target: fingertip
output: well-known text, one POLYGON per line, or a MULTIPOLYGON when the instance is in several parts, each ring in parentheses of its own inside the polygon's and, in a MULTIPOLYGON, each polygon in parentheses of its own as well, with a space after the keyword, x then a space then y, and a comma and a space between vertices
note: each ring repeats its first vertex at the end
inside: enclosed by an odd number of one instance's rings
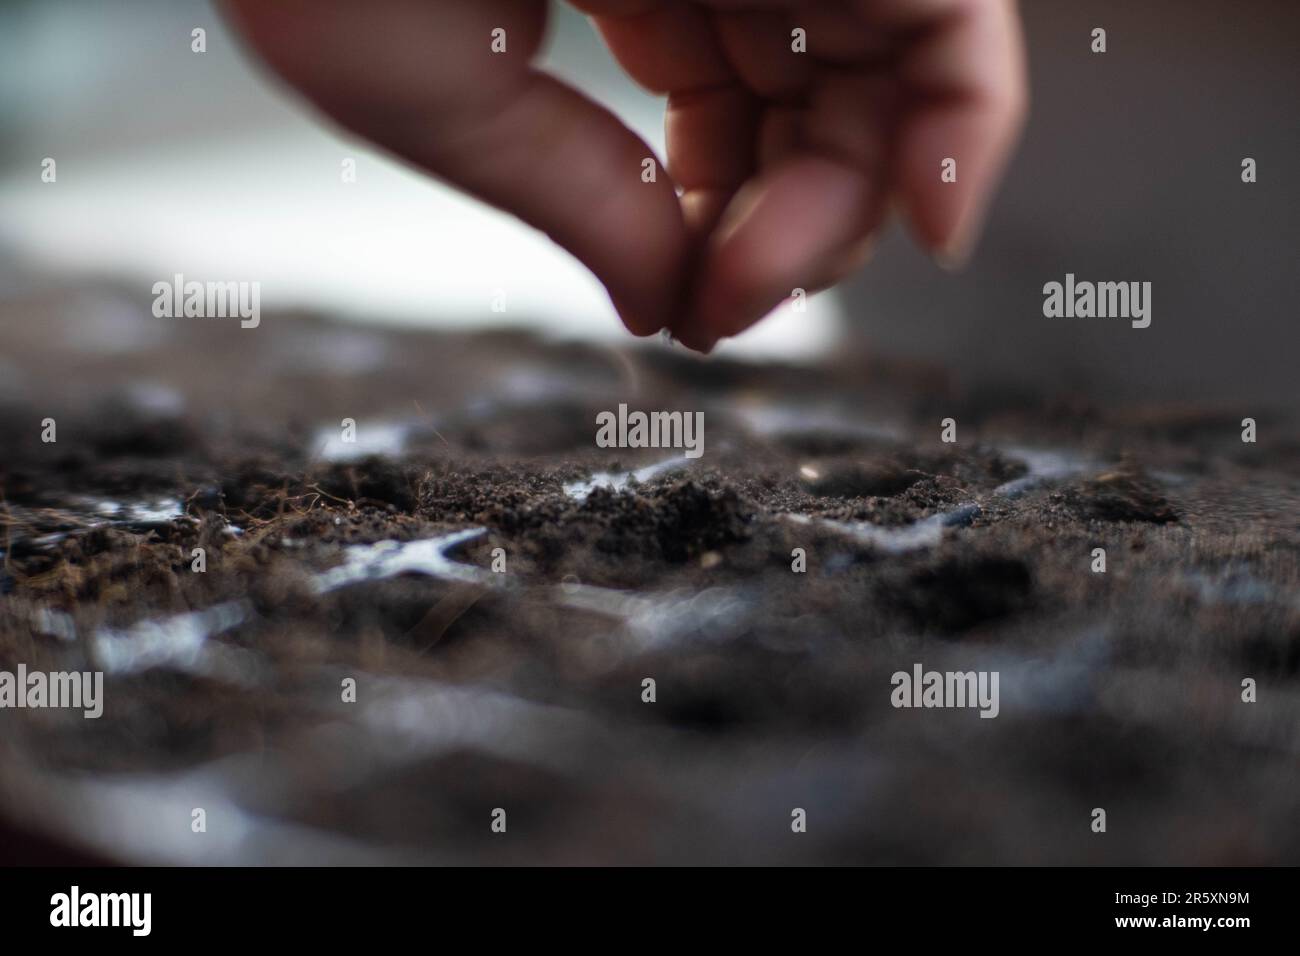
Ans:
POLYGON ((960 242, 950 242, 932 251, 932 257, 937 265, 946 272, 955 273, 962 271, 969 262, 973 249, 970 245, 960 242))
POLYGON ((669 326, 667 330, 671 341, 681 345, 693 351, 706 355, 712 351, 721 337, 708 325, 700 321, 700 314, 692 302, 689 307, 683 311, 678 321, 669 326))
POLYGON ((899 201, 904 220, 916 240, 946 272, 960 270, 970 258, 982 229, 987 195, 992 187, 991 177, 983 162, 956 162, 957 181, 951 182, 940 179, 941 163, 952 159, 944 154, 943 148, 916 142, 941 139, 941 134, 912 130, 910 142, 904 142, 899 201))
POLYGON ((878 182, 862 171, 823 157, 806 157, 774 169, 744 195, 738 196, 710 243, 692 304, 690 324, 717 339, 737 335, 767 317, 798 290, 815 290, 830 285, 860 266, 870 254, 872 240, 883 223, 885 204, 878 182))
POLYGON ((639 309, 633 309, 611 294, 610 299, 615 311, 627 330, 636 337, 647 337, 655 335, 665 328, 666 323, 653 314, 646 314, 647 310, 643 307, 639 309))
POLYGON ((704 332, 687 332, 679 336, 674 336, 675 340, 687 348, 704 356, 709 355, 717 345, 719 338, 704 332))
POLYGON ((705 351, 704 347, 694 343, 705 343, 710 351, 720 338, 738 334, 762 316, 749 317, 750 310, 743 300, 741 285, 728 265, 736 257, 715 253, 706 260, 703 279, 689 307, 683 341, 689 339, 696 351, 705 351))

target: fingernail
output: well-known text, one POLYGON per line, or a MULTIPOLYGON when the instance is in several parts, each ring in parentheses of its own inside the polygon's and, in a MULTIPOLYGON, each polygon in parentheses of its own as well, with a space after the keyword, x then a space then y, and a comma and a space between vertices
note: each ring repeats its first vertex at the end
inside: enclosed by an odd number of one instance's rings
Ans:
POLYGON ((971 259, 982 233, 983 218, 980 212, 968 210, 958 221, 952 230, 947 241, 934 255, 935 261, 946 271, 955 272, 965 267, 971 259))
POLYGON ((706 356, 713 352, 719 340, 711 337, 704 337, 695 339, 691 341, 682 340, 682 344, 704 356, 706 356))
POLYGON ((945 246, 936 251, 933 255, 934 260, 939 267, 945 271, 955 273, 964 268, 969 261, 972 249, 969 243, 960 240, 950 242, 945 246))

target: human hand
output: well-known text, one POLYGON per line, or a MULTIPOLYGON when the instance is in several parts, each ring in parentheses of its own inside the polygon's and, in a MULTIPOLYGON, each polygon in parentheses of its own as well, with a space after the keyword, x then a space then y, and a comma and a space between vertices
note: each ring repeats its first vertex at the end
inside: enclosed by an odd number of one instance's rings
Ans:
POLYGON ((799 287, 809 292, 833 284, 861 266, 894 201, 903 210, 920 242, 945 262, 966 256, 1026 110, 1025 72, 1015 0, 573 0, 591 16, 614 56, 633 79, 666 96, 667 174, 644 183, 641 162, 653 152, 603 107, 533 66, 548 15, 546 0, 225 0, 234 20, 273 68, 337 122, 422 168, 541 229, 578 258, 604 283, 627 328, 642 336, 666 327, 684 344, 703 351, 754 324, 799 287), (941 180, 942 162, 956 160, 956 182, 941 180), (496 29, 505 30, 505 52, 490 48, 496 29), (807 52, 796 52, 801 29, 807 52))

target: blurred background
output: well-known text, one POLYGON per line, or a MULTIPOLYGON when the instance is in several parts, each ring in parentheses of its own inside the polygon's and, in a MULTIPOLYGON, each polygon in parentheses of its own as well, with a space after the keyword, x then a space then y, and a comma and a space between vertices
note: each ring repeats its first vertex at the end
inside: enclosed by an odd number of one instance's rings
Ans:
MULTIPOLYGON (((1293 1, 1036 2, 1023 4, 1032 80, 1032 116, 973 263, 960 275, 944 274, 895 226, 872 263, 845 287, 815 299, 806 314, 783 313, 721 349, 721 355, 815 359, 850 340, 876 354, 917 358, 948 366, 962 383, 1086 391, 1100 398, 1285 403, 1294 398, 1297 188, 1292 164, 1300 144, 1294 106, 1300 9, 1293 1), (1153 324, 1140 332, 1117 320, 1044 319, 1041 288, 1068 272, 1084 279, 1153 282, 1153 324), (1092 54, 1089 33, 1098 25, 1108 31, 1108 53, 1092 54), (1258 161, 1258 183, 1241 183, 1242 158, 1258 161)), ((446 327, 513 322, 561 336, 623 341, 624 335, 598 283, 541 234, 401 166, 321 122, 252 62, 211 4, 200 0, 0 0, 0 297, 17 297, 36 287, 107 278, 135 289, 147 307, 151 282, 170 275, 261 280, 264 309, 304 307, 354 319, 446 327), (494 288, 511 292, 507 316, 489 311, 494 288), (40 182, 44 157, 57 160, 57 186, 40 182), (340 183, 341 161, 357 159, 357 183, 340 183), (190 52, 193 28, 207 30, 207 54, 190 52)), ((546 58, 554 69, 592 90, 662 153, 661 105, 623 77, 583 18, 561 4, 554 19, 546 58)))

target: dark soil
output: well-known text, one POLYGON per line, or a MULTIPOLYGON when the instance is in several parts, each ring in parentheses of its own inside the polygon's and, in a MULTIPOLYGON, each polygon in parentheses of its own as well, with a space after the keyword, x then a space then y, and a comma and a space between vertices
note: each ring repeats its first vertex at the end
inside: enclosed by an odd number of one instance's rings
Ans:
MULTIPOLYGON (((615 349, 543 343, 523 334, 430 335, 272 315, 255 331, 198 320, 135 319, 143 345, 107 352, 82 341, 98 319, 64 301, 33 299, 0 308, 0 492, 0 671, 106 669, 104 717, 54 710, 0 710, 0 838, 22 831, 26 855, 59 860, 81 853, 119 862, 910 863, 1296 863, 1300 855, 1300 441, 1293 421, 1269 409, 1109 408, 1076 396, 1008 397, 965 392, 938 370, 849 355, 818 369, 698 361, 658 344, 615 349), (575 496, 565 486, 661 462, 673 452, 595 448, 595 415, 624 401, 634 408, 705 412, 705 456, 642 481, 575 496), (470 573, 405 573, 320 591, 317 576, 348 561, 349 546, 416 541, 482 527, 447 555, 470 573), (892 708, 890 675, 920 662, 929 670, 998 670, 1002 713, 892 708), (132 626, 197 611, 213 633, 185 651, 171 637, 146 655, 132 626), (1242 444, 1239 421, 1259 419, 1259 443, 1242 444), (342 418, 356 420, 357 446, 338 444, 342 418), (206 808, 208 833, 190 832, 191 808, 206 808), (944 417, 958 420, 958 443, 939 442, 944 417), (790 832, 794 807, 807 809, 808 833, 790 832), (1090 831, 1092 808, 1107 809, 1107 833, 1090 831), (507 834, 490 832, 495 807, 508 811, 507 834), (1258 703, 1241 701, 1243 678, 1258 682, 1258 703), (57 420, 57 443, 40 441, 44 418, 57 420), (341 700, 344 679, 357 681, 356 703, 341 700), (1106 573, 1093 572, 1094 548, 1105 548, 1106 573), (206 571, 192 571, 193 549, 205 549, 206 571), (400 448, 378 440, 400 425, 400 448)), ((105 293, 75 300, 92 314, 105 293)))

